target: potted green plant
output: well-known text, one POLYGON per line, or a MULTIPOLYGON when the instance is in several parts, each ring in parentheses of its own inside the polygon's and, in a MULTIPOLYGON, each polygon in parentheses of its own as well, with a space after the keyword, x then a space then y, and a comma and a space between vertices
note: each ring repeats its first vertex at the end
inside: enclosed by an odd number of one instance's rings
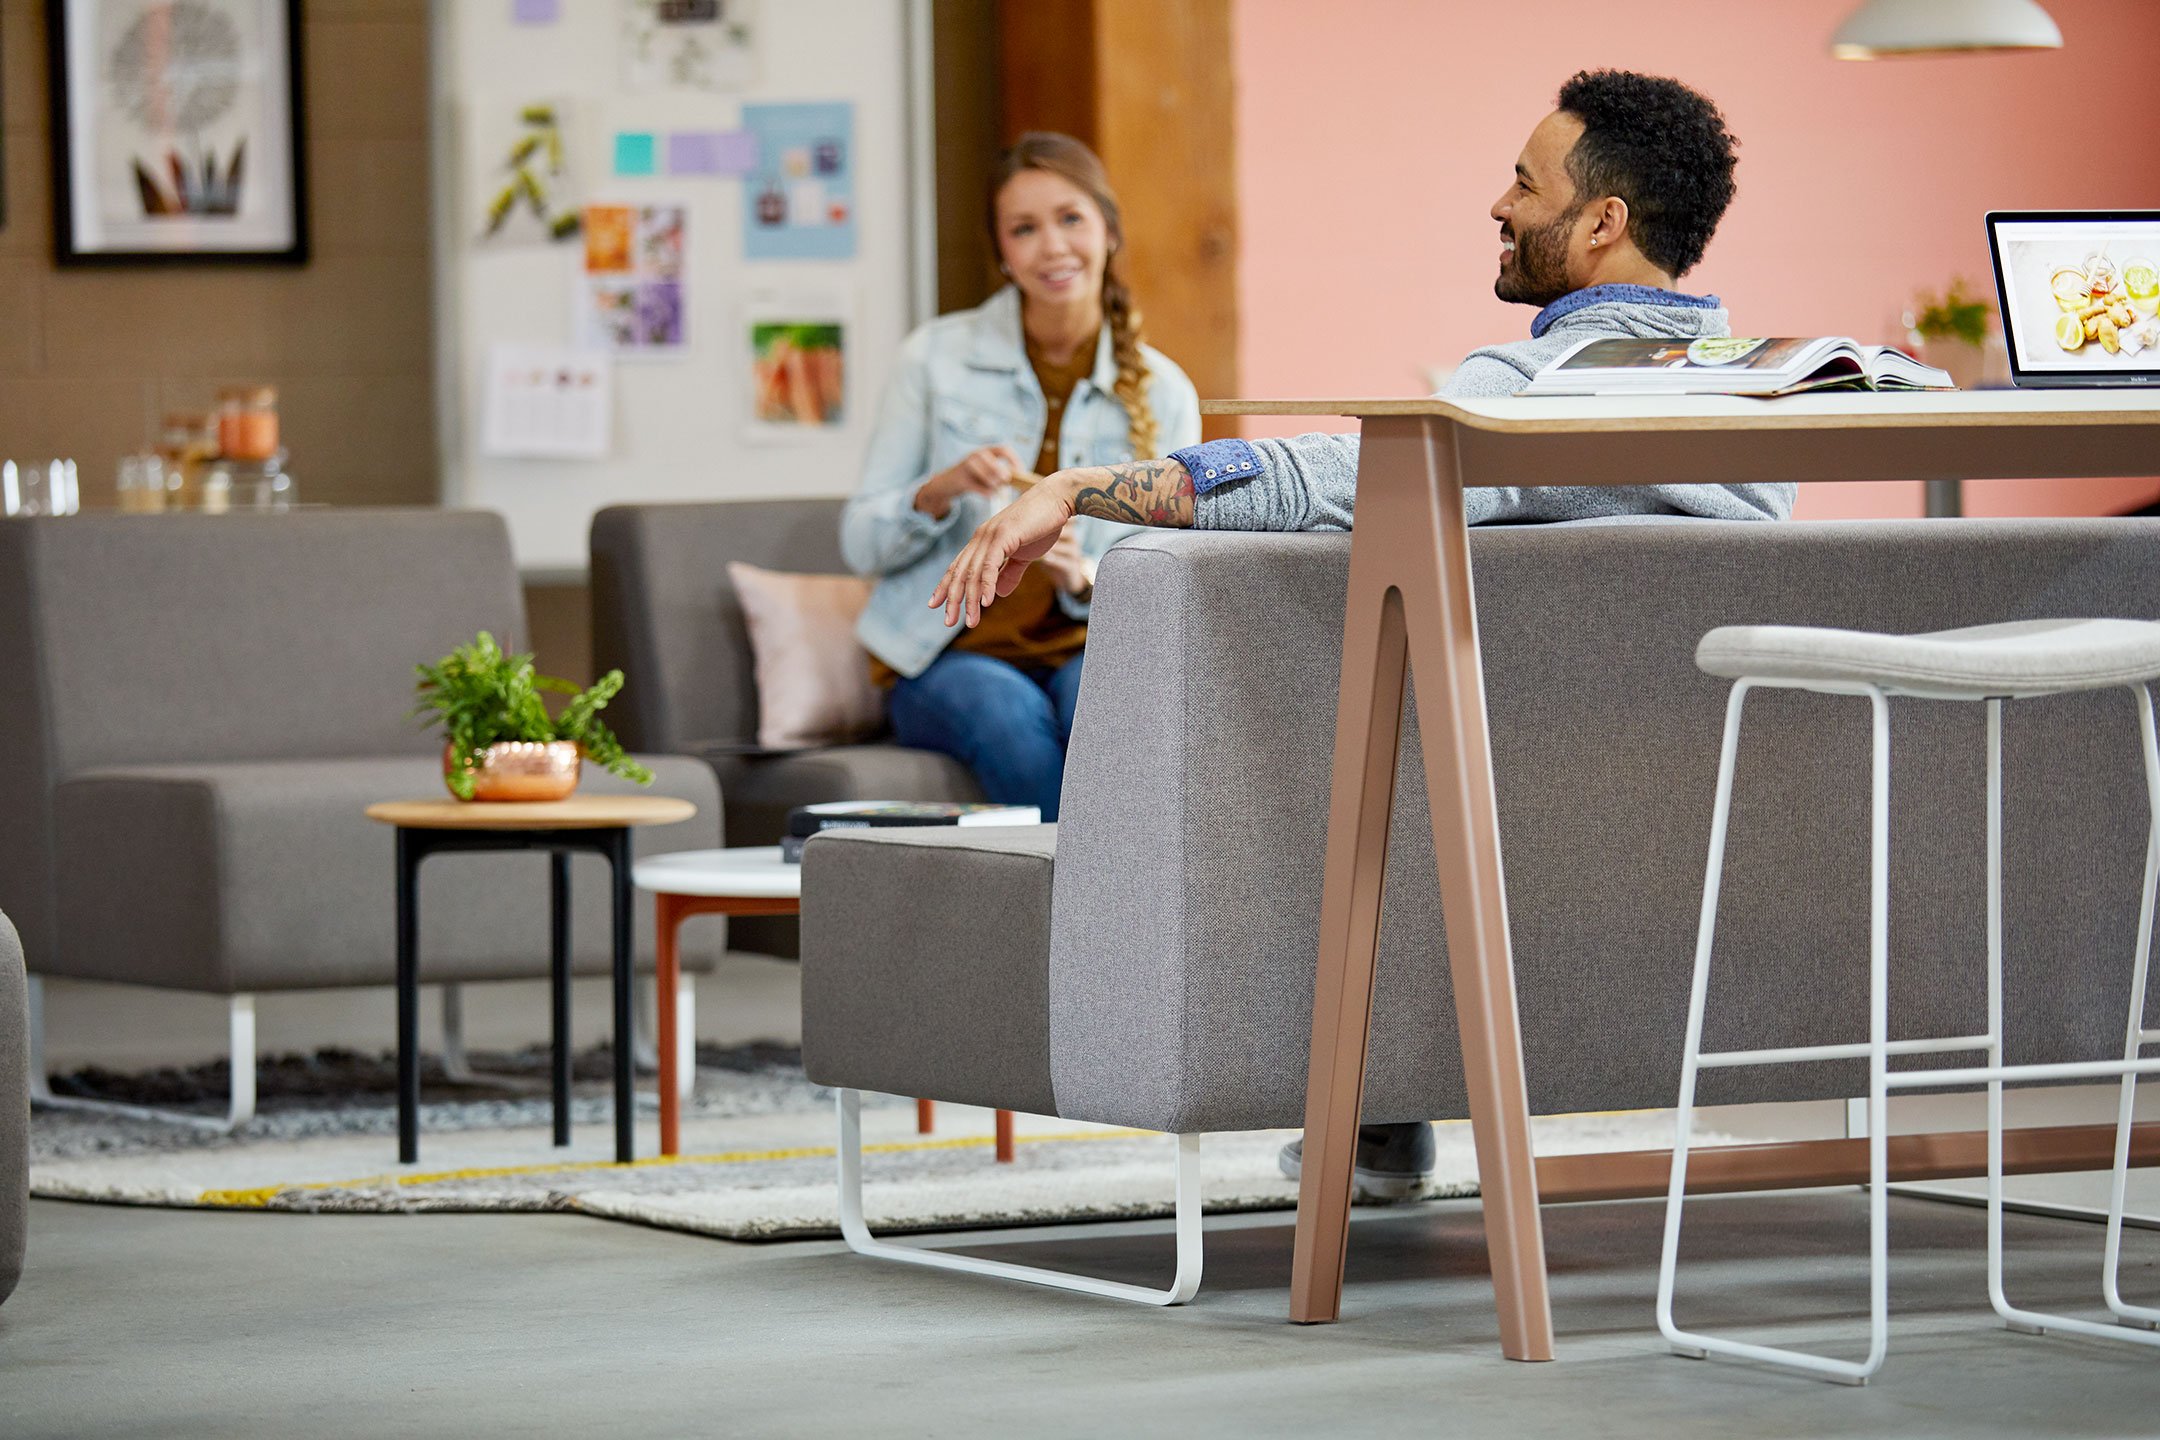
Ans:
POLYGON ((1986 345, 1991 334, 1995 306, 1988 300, 1972 293, 1963 277, 1958 277, 1940 294, 1920 294, 1909 324, 1921 341, 1922 360, 1947 371, 1962 390, 1977 388, 1983 379, 1986 345))
POLYGON ((483 632, 435 662, 416 665, 418 698, 412 714, 427 726, 440 726, 445 736, 444 773, 446 787, 460 800, 540 800, 564 798, 576 788, 582 760, 588 759, 607 771, 640 784, 652 783, 652 773, 629 756, 598 714, 625 683, 621 670, 612 670, 586 689, 564 679, 536 674, 531 653, 506 653, 489 632, 483 632), (571 697, 551 716, 545 694, 571 697))

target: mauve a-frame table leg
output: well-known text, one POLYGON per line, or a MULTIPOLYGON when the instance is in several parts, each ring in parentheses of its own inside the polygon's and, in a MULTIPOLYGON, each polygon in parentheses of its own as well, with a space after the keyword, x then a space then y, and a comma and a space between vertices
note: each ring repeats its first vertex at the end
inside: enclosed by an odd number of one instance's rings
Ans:
POLYGON ((1408 662, 1416 676, 1440 888, 1503 1353, 1517 1360, 1551 1360, 1553 1341, 1505 903, 1493 778, 1454 423, 1436 416, 1365 418, 1346 610, 1290 1315, 1298 1323, 1332 1322, 1340 1313, 1354 1155, 1369 1035, 1379 918, 1408 662))

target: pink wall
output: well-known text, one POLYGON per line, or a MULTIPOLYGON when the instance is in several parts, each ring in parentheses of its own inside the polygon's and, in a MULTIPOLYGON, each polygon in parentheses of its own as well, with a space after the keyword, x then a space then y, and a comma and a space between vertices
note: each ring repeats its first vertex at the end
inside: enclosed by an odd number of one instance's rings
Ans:
MULTIPOLYGON (((1828 58, 1827 38, 1858 0, 1548 0, 1481 6, 1447 0, 1238 0, 1234 18, 1241 232, 1242 391, 1249 396, 1423 394, 1422 367, 1451 364, 1475 345, 1524 336, 1531 312, 1491 296, 1498 233, 1486 210, 1506 184, 1521 143, 1573 70, 1606 66, 1677 75, 1714 97, 1742 142, 1738 198, 1688 287, 1724 296, 1744 334, 1844 334, 1883 342, 1912 293, 1960 275, 1991 285, 1981 215, 1990 207, 2160 206, 2152 77, 2160 73, 2160 4, 2152 0, 2043 0, 2066 37, 2063 51, 2001 58, 1850 63, 1828 58)), ((2159 480, 2077 482, 1990 481, 1967 486, 1968 514, 2106 513, 2160 494, 2159 480)), ((1803 486, 1802 517, 1920 513, 1919 486, 1803 486)))

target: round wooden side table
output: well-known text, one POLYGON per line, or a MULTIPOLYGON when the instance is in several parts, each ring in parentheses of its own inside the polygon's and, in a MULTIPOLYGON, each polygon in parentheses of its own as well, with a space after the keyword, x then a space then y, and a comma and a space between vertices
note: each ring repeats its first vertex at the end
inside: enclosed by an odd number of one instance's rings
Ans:
MULTIPOLYGON (((451 799, 382 802, 367 807, 368 818, 396 827, 396 853, 399 1163, 417 1163, 419 1090, 417 873, 422 860, 446 852, 547 851, 551 859, 550 928, 554 1144, 569 1144, 570 1039, 570 855, 582 851, 598 854, 610 864, 612 887, 613 1030, 616 1160, 626 1163, 634 1158, 632 1040, 632 865, 629 830, 642 826, 678 823, 694 816, 697 807, 678 798, 647 796, 574 796, 556 802, 463 802, 451 799)), ((663 986, 663 1006, 674 993, 663 986)))

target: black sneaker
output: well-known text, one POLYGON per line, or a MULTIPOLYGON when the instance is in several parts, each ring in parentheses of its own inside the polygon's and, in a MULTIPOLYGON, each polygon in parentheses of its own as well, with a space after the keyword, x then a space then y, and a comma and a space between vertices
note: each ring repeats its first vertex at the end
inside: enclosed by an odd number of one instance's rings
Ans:
MULTIPOLYGON (((1431 1179, 1436 1163, 1436 1143, 1429 1121, 1359 1126, 1353 1169, 1353 1198, 1385 1204, 1416 1198, 1431 1179)), ((1292 1180, 1300 1179, 1302 1162, 1302 1138, 1285 1144, 1278 1156, 1279 1168, 1292 1180)))

